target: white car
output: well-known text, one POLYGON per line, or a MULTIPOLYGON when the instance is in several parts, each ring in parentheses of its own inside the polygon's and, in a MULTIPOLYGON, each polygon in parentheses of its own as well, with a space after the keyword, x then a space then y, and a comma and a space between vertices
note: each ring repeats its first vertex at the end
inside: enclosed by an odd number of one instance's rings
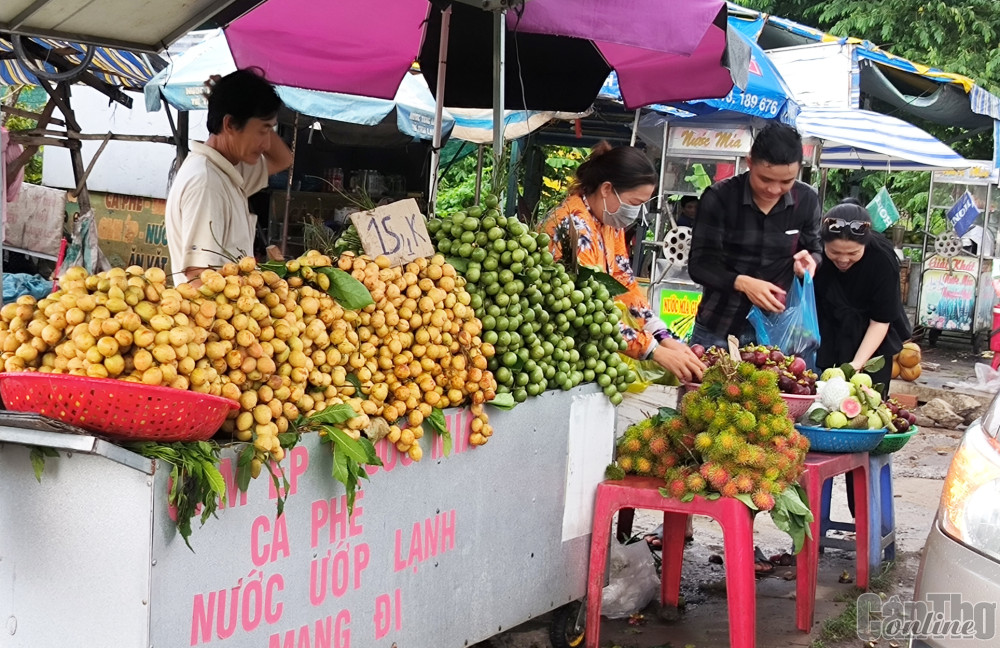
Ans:
POLYGON ((1000 598, 1000 394, 991 403, 985 416, 973 423, 967 430, 950 466, 943 488, 939 509, 925 545, 915 586, 913 609, 906 615, 911 648, 1000 647, 1000 634, 997 611, 1000 598))

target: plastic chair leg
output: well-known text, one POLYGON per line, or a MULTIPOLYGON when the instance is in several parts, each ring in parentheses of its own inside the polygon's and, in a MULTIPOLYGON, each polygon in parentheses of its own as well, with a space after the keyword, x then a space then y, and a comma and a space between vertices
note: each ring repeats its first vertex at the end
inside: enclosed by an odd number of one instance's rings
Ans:
POLYGON ((602 498, 602 490, 599 486, 595 511, 594 525, 592 531, 586 605, 587 611, 585 628, 586 648, 599 648, 599 641, 602 595, 607 565, 607 561, 611 537, 611 519, 615 513, 610 502, 602 498))
POLYGON ((867 589, 869 580, 869 544, 870 532, 869 527, 875 525, 870 525, 869 504, 869 489, 871 484, 868 464, 852 470, 855 500, 856 550, 856 585, 862 589, 867 589))
POLYGON ((685 543, 684 538, 688 516, 682 513, 664 511, 664 519, 662 553, 661 601, 664 605, 677 606, 679 602, 679 592, 685 543))
MULTIPOLYGON (((821 538, 820 531, 822 516, 815 515, 810 527, 811 539, 808 534, 797 560, 796 595, 796 626, 800 631, 809 632, 813 626, 819 550, 821 538)), ((812 472, 808 472, 803 476, 807 483, 803 484, 808 495, 808 504, 811 511, 821 511, 822 486, 820 477, 812 472)))
POLYGON ((726 578, 730 644, 731 648, 754 648, 756 644, 756 594, 752 517, 747 510, 747 515, 733 515, 717 521, 723 526, 724 544, 726 560, 726 578))

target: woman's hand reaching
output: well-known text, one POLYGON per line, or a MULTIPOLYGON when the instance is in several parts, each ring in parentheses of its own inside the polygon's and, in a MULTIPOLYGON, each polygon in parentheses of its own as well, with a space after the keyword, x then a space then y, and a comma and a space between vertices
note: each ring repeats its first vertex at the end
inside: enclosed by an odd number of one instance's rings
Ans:
POLYGON ((661 366, 674 374, 679 380, 687 382, 699 382, 702 378, 705 367, 701 360, 695 355, 687 345, 668 337, 659 343, 653 353, 652 359, 661 366))

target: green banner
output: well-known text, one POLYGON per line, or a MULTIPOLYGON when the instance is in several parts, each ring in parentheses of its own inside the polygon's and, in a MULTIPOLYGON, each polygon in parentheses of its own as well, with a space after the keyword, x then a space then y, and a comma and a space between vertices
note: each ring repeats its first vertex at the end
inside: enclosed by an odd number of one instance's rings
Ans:
POLYGON ((689 340, 694 324, 695 317, 701 298, 701 293, 697 291, 666 289, 660 295, 659 305, 660 309, 659 315, 661 320, 667 325, 668 329, 684 341, 689 340))
POLYGON ((874 229, 878 232, 883 232, 889 227, 899 220, 900 215, 889 193, 885 187, 882 187, 873 199, 867 206, 867 210, 871 216, 874 229))

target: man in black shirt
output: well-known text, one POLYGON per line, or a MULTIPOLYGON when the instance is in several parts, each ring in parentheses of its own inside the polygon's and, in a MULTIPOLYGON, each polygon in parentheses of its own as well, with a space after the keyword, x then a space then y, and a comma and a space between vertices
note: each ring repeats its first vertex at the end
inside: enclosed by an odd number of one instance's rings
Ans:
POLYGON ((810 186, 796 180, 802 163, 802 139, 793 128, 773 122, 762 129, 755 140, 747 160, 749 171, 716 183, 702 194, 693 231, 689 265, 690 277, 705 288, 690 343, 706 346, 724 345, 728 334, 736 335, 744 345, 755 339, 752 327, 745 318, 753 304, 768 312, 783 312, 786 291, 791 285, 794 275, 813 274, 821 258, 820 225, 820 206, 817 192, 810 186))

